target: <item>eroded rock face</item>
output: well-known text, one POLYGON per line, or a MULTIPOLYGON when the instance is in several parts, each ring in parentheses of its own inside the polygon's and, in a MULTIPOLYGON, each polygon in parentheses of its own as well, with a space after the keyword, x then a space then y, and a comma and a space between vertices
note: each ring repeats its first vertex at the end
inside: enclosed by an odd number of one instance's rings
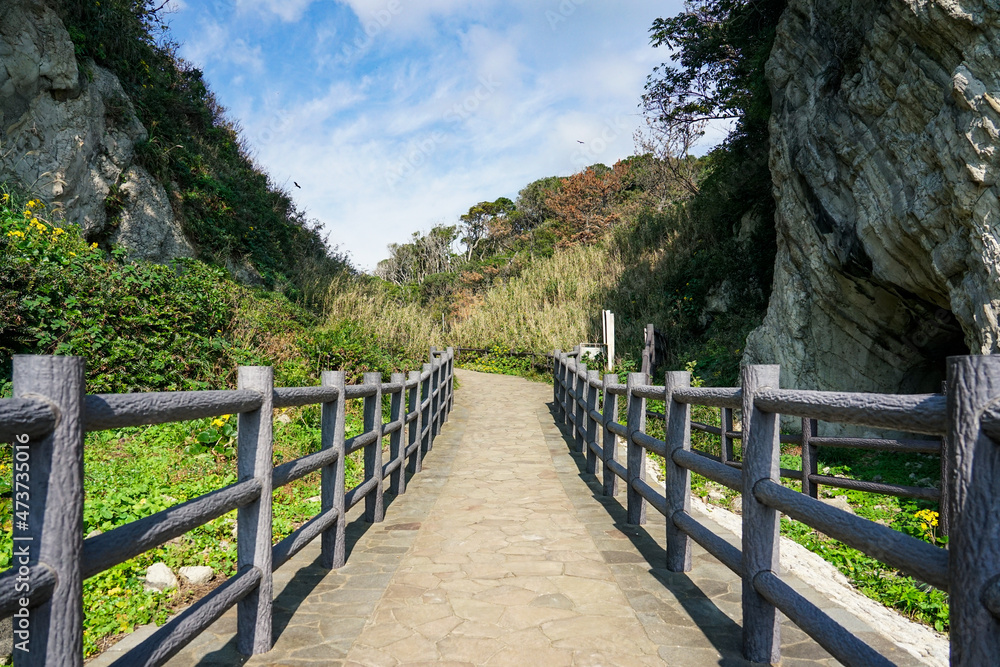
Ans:
POLYGON ((946 355, 1000 351, 1000 248, 997 174, 1000 121, 1000 3, 996 0, 887 0, 877 3, 848 0, 789 0, 767 68, 773 96, 771 167, 777 206, 778 255, 772 296, 765 322, 748 340, 746 362, 782 364, 782 384, 787 387, 913 392, 939 390, 946 355))
POLYGON ((133 166, 126 172, 121 192, 124 197, 124 209, 121 214, 121 220, 111 237, 112 243, 129 248, 129 258, 135 260, 161 261, 165 258, 188 257, 194 256, 194 251, 175 219, 168 196, 164 188, 141 167, 133 166))
POLYGON ((132 166, 136 145, 148 137, 118 79, 110 72, 94 64, 84 75, 79 71, 70 37, 56 13, 41 0, 6 0, 0 4, 0 180, 16 180, 62 213, 67 221, 77 224, 88 238, 108 238, 127 247, 134 258, 160 262, 195 253, 190 243, 183 237, 164 189, 139 168, 132 166), (116 184, 125 194, 125 208, 119 227, 109 224, 105 201, 116 184))

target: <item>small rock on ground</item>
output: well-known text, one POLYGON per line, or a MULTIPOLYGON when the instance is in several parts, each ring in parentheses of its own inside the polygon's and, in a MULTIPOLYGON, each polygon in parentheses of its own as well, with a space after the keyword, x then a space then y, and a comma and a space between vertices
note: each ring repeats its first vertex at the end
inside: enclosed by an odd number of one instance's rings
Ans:
POLYGON ((171 569, 161 562, 157 562, 150 566, 147 571, 144 588, 148 591, 153 590, 163 591, 178 586, 178 581, 171 569))

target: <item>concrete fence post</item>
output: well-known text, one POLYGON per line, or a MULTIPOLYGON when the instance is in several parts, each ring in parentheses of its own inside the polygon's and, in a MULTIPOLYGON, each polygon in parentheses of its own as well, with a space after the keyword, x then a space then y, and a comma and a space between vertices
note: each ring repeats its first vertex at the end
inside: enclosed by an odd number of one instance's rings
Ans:
POLYGON ((948 359, 947 423, 949 507, 952 513, 948 549, 949 555, 951 634, 951 666, 962 667, 995 664, 1000 653, 1000 443, 993 440, 982 431, 981 422, 985 409, 996 407, 1000 396, 1000 356, 954 356, 948 359))
POLYGON ((610 386, 618 383, 618 376, 614 374, 605 374, 603 382, 603 400, 602 413, 604 420, 602 447, 602 469, 603 495, 612 497, 616 496, 618 476, 613 472, 608 464, 609 461, 617 461, 617 437, 610 427, 610 423, 618 421, 618 396, 607 390, 610 386))
POLYGON ((83 619, 81 563, 84 495, 83 476, 85 361, 81 357, 16 355, 13 361, 14 398, 36 398, 48 402, 57 417, 55 430, 44 437, 14 440, 14 482, 12 491, 13 537, 13 567, 44 565, 54 572, 57 582, 50 599, 34 609, 23 608, 26 616, 17 611, 13 617, 14 644, 24 646, 28 651, 13 650, 18 664, 27 666, 60 665, 79 667, 83 664, 83 619))
POLYGON ((645 431, 646 415, 646 400, 634 393, 634 387, 647 384, 648 376, 644 373, 629 373, 627 381, 627 515, 627 523, 634 525, 644 524, 646 520, 646 502, 639 492, 634 489, 633 484, 636 480, 645 480, 646 450, 634 441, 634 434, 645 431))
POLYGON ((720 408, 721 426, 720 450, 721 460, 724 464, 734 460, 733 439, 728 435, 733 429, 733 410, 730 408, 720 408))
POLYGON ((561 350, 555 349, 553 352, 553 402, 555 409, 555 415, 557 419, 561 415, 562 407, 560 401, 560 382, 561 350))
POLYGON ((431 416, 431 422, 432 428, 429 448, 433 449, 433 442, 439 433, 441 424, 440 419, 441 394, 442 364, 440 358, 434 357, 431 361, 432 373, 431 379, 432 383, 431 389, 432 393, 431 416))
POLYGON ((419 442, 422 425, 422 411, 419 406, 422 399, 420 390, 421 384, 420 379, 421 371, 410 371, 407 380, 415 385, 408 390, 407 415, 416 412, 416 418, 409 424, 408 433, 408 448, 416 444, 415 448, 408 461, 407 470, 414 474, 422 471, 422 461, 419 442))
POLYGON ((253 655, 267 652, 271 649, 272 633, 272 598, 273 594, 272 549, 273 390, 273 367, 240 367, 238 373, 238 389, 252 390, 262 394, 262 404, 258 410, 240 414, 238 420, 238 481, 256 479, 261 485, 261 495, 257 500, 237 510, 237 566, 239 570, 248 567, 257 567, 261 574, 260 582, 255 590, 238 603, 237 622, 237 649, 244 655, 253 655))
POLYGON ((364 398, 364 408, 363 427, 365 433, 375 432, 376 436, 373 442, 364 448, 365 481, 372 479, 377 480, 373 489, 365 497, 365 520, 369 523, 378 523, 384 519, 384 497, 382 447, 383 443, 382 397, 381 387, 382 377, 380 372, 372 372, 363 374, 363 385, 374 385, 376 389, 374 395, 364 398))
POLYGON ((422 365, 421 375, 426 373, 427 377, 421 382, 421 405, 427 400, 427 406, 421 408, 422 415, 421 416, 421 438, 420 455, 421 459, 430 451, 432 443, 432 401, 430 399, 433 381, 432 365, 427 363, 422 365), (422 432, 426 430, 425 434, 422 432))
POLYGON ((345 424, 346 410, 345 371, 324 371, 321 377, 321 384, 326 387, 336 387, 339 391, 338 398, 333 401, 322 404, 321 413, 321 449, 333 449, 339 453, 335 463, 322 469, 321 476, 321 512, 335 510, 339 512, 337 522, 332 526, 323 532, 321 539, 321 565, 329 569, 342 567, 345 563, 345 531, 346 523, 345 492, 345 424))
POLYGON ((454 405, 454 384, 455 352, 454 347, 447 347, 447 354, 448 363, 447 368, 447 384, 448 390, 447 395, 448 397, 445 416, 445 421, 447 421, 454 405))
POLYGON ((587 427, 584 447, 586 455, 586 469, 589 474, 596 474, 597 468, 597 451, 591 446, 598 443, 598 422, 590 416, 590 411, 597 411, 600 389, 593 384, 601 381, 600 372, 596 370, 588 371, 587 382, 587 400, 585 409, 588 415, 586 421, 587 427))
MULTIPOLYGON (((390 436, 390 460, 398 465, 390 475, 390 488, 393 493, 398 496, 406 493, 405 456, 406 446, 404 436, 406 429, 405 419, 400 426, 390 436)), ((396 422, 405 417, 405 387, 406 375, 402 373, 392 373, 390 383, 404 385, 401 389, 391 395, 390 404, 390 422, 396 422)))
POLYGON ((674 524, 673 517, 677 512, 690 513, 690 471, 674 463, 673 453, 678 450, 691 451, 691 405, 673 400, 673 392, 678 389, 690 387, 691 373, 684 371, 665 373, 665 435, 667 456, 665 460, 665 492, 667 507, 666 533, 667 537, 667 568, 674 572, 686 572, 691 569, 692 547, 691 538, 674 524))
POLYGON ((763 389, 778 389, 780 367, 776 365, 745 366, 742 370, 743 418, 742 516, 742 562, 743 650, 746 661, 762 663, 777 663, 780 659, 780 616, 776 608, 764 599, 756 590, 753 581, 758 574, 766 572, 779 573, 779 513, 756 499, 754 489, 758 481, 767 480, 780 484, 779 471, 780 456, 779 415, 762 411, 754 405, 755 394, 763 389))
POLYGON ((576 445, 577 451, 585 455, 586 453, 586 445, 585 440, 588 427, 589 416, 586 412, 588 385, 588 368, 586 364, 581 363, 578 368, 576 376, 576 400, 574 406, 576 418, 576 426, 574 430, 574 440, 576 445))
POLYGON ((802 418, 801 423, 801 431, 802 435, 801 446, 801 456, 802 480, 801 487, 802 493, 806 494, 813 498, 818 498, 819 494, 818 484, 811 481, 810 476, 818 473, 817 447, 811 443, 812 438, 816 437, 818 423, 816 419, 802 418))
POLYGON ((564 354, 564 361, 562 374, 563 378, 561 394, 562 398, 561 402, 563 407, 562 422, 572 434, 573 425, 571 420, 572 410, 572 396, 575 389, 575 375, 576 361, 571 358, 568 354, 564 354))

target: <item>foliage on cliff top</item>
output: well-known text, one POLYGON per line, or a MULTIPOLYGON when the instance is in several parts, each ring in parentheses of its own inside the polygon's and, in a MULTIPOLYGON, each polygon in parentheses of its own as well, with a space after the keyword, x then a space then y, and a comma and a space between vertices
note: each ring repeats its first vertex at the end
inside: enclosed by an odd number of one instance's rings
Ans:
MULTIPOLYGON (((253 160, 236 124, 228 119, 203 80, 202 72, 179 58, 160 14, 164 4, 151 0, 60 0, 58 6, 85 73, 90 59, 116 73, 149 134, 148 140, 137 147, 137 160, 167 188, 187 236, 196 243, 202 258, 221 264, 249 262, 261 276, 264 286, 310 298, 331 276, 350 269, 346 256, 327 246, 316 222, 310 220, 253 160)), ((107 202, 112 218, 119 203, 113 191, 107 202)))

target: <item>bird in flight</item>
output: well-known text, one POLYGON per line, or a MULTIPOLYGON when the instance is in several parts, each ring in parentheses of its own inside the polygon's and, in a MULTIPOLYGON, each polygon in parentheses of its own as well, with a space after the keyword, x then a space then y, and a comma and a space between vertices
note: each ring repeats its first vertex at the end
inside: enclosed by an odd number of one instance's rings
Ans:
POLYGON ((585 142, 583 141, 577 140, 577 143, 581 144, 585 144, 585 142))
POLYGON ((293 181, 294 186, 297 188, 301 189, 301 187, 298 183, 293 181))

